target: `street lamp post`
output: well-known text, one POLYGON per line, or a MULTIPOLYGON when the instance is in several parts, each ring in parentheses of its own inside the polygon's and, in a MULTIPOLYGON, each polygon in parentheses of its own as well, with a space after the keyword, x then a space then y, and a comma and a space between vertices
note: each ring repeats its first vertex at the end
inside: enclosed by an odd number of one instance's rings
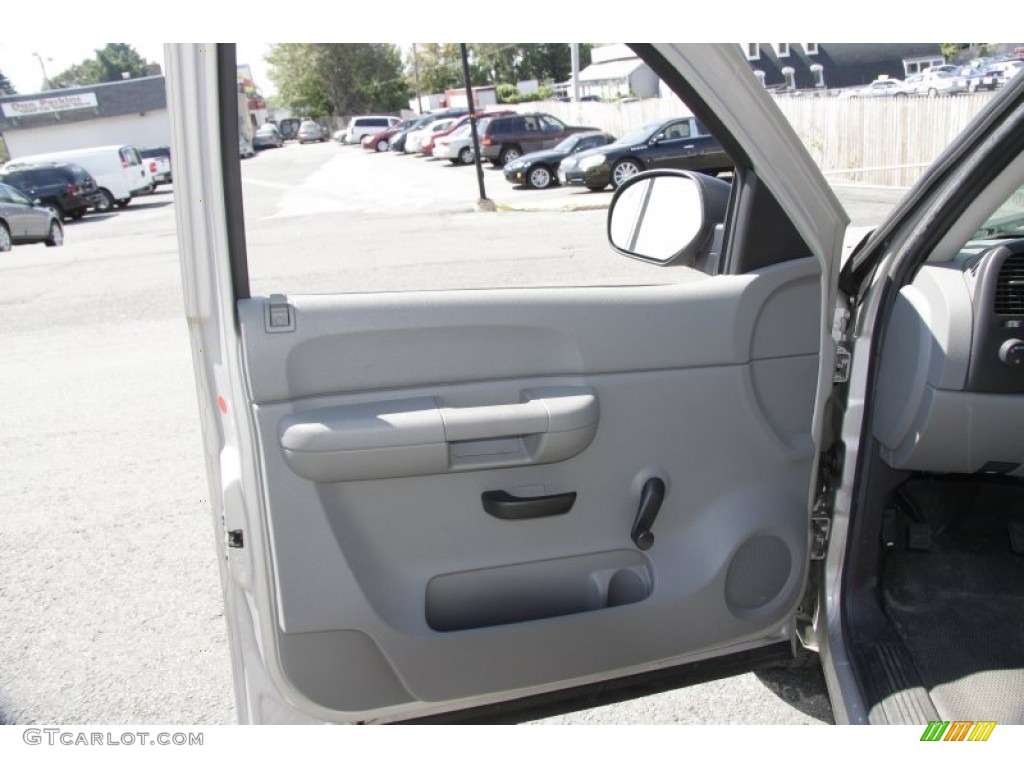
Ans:
MULTIPOLYGON (((31 53, 39 62, 43 77, 43 86, 46 91, 52 89, 52 84, 47 75, 45 68, 43 57, 36 52, 31 53)), ((48 60, 52 61, 52 57, 48 60)))

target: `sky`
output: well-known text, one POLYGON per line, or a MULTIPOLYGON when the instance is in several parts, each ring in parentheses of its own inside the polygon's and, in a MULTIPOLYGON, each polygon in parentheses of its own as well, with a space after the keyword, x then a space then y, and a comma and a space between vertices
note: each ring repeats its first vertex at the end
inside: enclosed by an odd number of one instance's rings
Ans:
MULTIPOLYGON (((19 94, 37 93, 44 79, 39 59, 33 54, 39 54, 48 77, 53 77, 69 67, 95 55, 95 50, 104 46, 105 42, 72 43, 41 40, 13 43, 0 43, 0 70, 12 83, 19 94)), ((236 55, 239 64, 249 64, 256 84, 266 96, 274 92, 263 56, 269 49, 270 43, 237 43, 236 55)), ((144 43, 125 41, 132 45, 139 54, 148 61, 164 64, 162 43, 144 43)))

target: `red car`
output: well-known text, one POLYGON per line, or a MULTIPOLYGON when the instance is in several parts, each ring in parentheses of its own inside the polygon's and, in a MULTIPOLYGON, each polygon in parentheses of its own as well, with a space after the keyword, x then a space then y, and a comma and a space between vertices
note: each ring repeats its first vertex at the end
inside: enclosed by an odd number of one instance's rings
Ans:
MULTIPOLYGON (((428 156, 432 156, 433 151, 436 140, 443 136, 449 135, 469 122, 469 114, 458 120, 446 129, 432 136, 420 149, 420 153, 428 156)), ((500 115, 516 114, 513 110, 496 110, 494 111, 481 112, 477 114, 478 120, 487 117, 492 117, 500 115)))
POLYGON ((391 138, 397 134, 403 132, 409 128, 419 120, 419 117, 412 119, 403 121, 375 134, 369 134, 363 137, 361 141, 361 145, 364 149, 378 152, 387 151, 390 147, 391 138))

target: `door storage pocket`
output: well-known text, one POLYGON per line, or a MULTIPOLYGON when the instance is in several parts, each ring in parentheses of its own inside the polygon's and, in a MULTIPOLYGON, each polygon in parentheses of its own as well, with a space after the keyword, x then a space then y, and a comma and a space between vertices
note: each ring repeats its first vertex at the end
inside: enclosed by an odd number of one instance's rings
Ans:
POLYGON ((426 589, 426 621, 436 631, 445 632, 524 622, 604 609, 642 601, 650 595, 653 587, 652 574, 647 558, 638 551, 617 550, 608 552, 439 575, 431 579, 426 589))

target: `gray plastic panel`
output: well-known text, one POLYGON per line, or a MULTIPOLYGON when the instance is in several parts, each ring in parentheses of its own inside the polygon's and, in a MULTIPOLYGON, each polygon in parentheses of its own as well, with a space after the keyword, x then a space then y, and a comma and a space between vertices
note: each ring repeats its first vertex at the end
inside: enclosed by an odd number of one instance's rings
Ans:
MULTIPOLYGON (((809 495, 814 448, 809 434, 818 358, 817 336, 800 328, 823 328, 813 261, 771 267, 760 276, 710 278, 695 285, 642 288, 473 292, 358 297, 288 297, 298 313, 295 334, 264 334, 258 300, 240 303, 247 359, 252 369, 266 495, 281 636, 359 631, 371 639, 405 690, 417 700, 440 701, 524 688, 668 660, 768 635, 787 618, 799 598, 806 573, 809 495), (306 480, 289 469, 280 443, 279 424, 303 423, 302 411, 353 408, 389 400, 436 403, 440 409, 470 409, 522 403, 524 392, 588 387, 601 407, 592 440, 581 453, 553 464, 499 465, 525 441, 557 438, 562 433, 450 443, 449 462, 495 460, 464 471, 340 482, 306 480), (480 494, 494 489, 528 497, 576 491, 577 502, 566 516, 505 522, 483 512, 480 494), (653 528, 656 544, 641 556, 628 538, 644 479, 657 475, 667 481, 667 497, 653 528), (547 579, 551 610, 531 606, 547 579)), ((326 644, 289 660, 292 681, 323 699, 323 689, 310 679, 344 649, 326 644)), ((353 713, 380 706, 381 696, 334 699, 353 713)), ((382 691, 394 690, 382 672, 382 691)))
POLYGON ((331 394, 350 394, 456 382, 508 379, 529 376, 580 375, 743 363, 757 356, 818 354, 818 318, 793 321, 819 305, 818 291, 806 290, 807 278, 817 282, 820 266, 811 258, 774 266, 750 275, 710 277, 678 285, 595 288, 466 291, 327 296, 288 296, 296 314, 296 332, 270 335, 263 331, 263 298, 239 301, 238 305, 254 403, 265 403, 331 394), (764 309, 778 292, 785 291, 769 312, 764 309), (756 326, 758 342, 756 354, 753 341, 756 326))
POLYGON ((892 468, 937 472, 977 472, 988 462, 1024 463, 1024 423, 1019 396, 964 392, 972 346, 973 311, 969 289, 962 267, 957 264, 928 264, 900 291, 886 334, 880 366, 873 434, 882 445, 882 457, 892 468))

